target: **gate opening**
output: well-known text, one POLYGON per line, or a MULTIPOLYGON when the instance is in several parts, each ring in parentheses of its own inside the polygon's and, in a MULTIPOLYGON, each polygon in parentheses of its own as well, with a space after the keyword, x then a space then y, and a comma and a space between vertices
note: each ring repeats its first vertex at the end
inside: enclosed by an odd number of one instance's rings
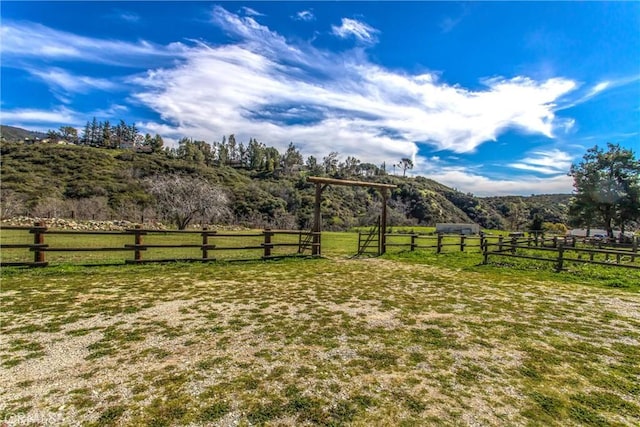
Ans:
MULTIPOLYGON (((320 209, 321 205, 322 193, 329 185, 356 186, 374 188, 380 191, 382 199, 382 210, 377 228, 377 255, 383 255, 386 251, 386 241, 385 234, 387 227, 387 201, 391 189, 397 188, 397 185, 376 183, 320 177, 307 177, 307 181, 315 184, 315 195, 314 220, 312 230, 313 239, 312 252, 314 256, 321 256, 321 240, 322 222, 320 209)), ((372 236, 369 240, 370 244, 373 240, 372 236)), ((359 244, 358 252, 361 249, 359 244)))

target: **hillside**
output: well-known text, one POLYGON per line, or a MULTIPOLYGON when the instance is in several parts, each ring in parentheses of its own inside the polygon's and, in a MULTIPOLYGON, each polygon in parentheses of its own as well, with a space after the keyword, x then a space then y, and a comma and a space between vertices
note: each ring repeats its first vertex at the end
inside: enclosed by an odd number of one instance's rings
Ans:
MULTIPOLYGON (((272 170, 256 170, 213 165, 176 158, 166 151, 155 153, 139 153, 129 150, 103 149, 79 146, 39 144, 31 145, 2 142, 1 174, 4 217, 20 214, 63 216, 92 219, 120 218, 137 221, 156 217, 153 201, 144 186, 144 180, 157 175, 178 173, 202 177, 223 187, 231 199, 229 223, 261 227, 269 226, 281 228, 310 228, 313 213, 314 187, 305 181, 307 175, 321 173, 322 169, 311 171, 306 167, 286 171, 277 167, 272 170)), ((523 228, 537 213, 548 222, 566 222, 566 205, 570 195, 480 198, 460 192, 424 177, 406 178, 388 175, 369 177, 349 174, 341 169, 339 178, 371 180, 399 185, 389 200, 391 225, 433 225, 438 222, 475 222, 486 228, 523 228)), ((379 213, 380 197, 371 189, 334 186, 325 191, 322 209, 326 229, 342 229, 373 224, 379 213)))
POLYGON ((30 131, 24 129, 11 126, 0 125, 0 139, 4 142, 21 142, 25 140, 25 138, 34 139, 36 138, 43 139, 47 137, 45 133, 30 131))

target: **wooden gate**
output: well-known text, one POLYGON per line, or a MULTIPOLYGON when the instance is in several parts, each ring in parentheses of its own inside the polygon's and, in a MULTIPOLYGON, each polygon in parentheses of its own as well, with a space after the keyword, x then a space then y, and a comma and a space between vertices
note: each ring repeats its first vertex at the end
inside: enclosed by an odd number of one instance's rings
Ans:
POLYGON ((358 249, 357 256, 361 256, 366 254, 370 254, 378 256, 382 254, 380 234, 381 226, 381 219, 382 218, 378 217, 377 222, 368 232, 358 232, 358 249))

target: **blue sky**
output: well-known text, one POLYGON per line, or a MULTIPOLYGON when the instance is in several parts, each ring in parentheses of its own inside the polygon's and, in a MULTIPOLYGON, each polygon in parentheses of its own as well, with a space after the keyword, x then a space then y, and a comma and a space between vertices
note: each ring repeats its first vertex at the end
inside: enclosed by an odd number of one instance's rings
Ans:
POLYGON ((169 145, 184 136, 212 142, 234 132, 237 140, 247 142, 251 136, 283 151, 291 141, 305 154, 321 158, 332 151, 370 163, 391 165, 408 156, 416 163, 413 172, 461 190, 479 195, 569 193, 573 186, 567 170, 592 146, 613 142, 640 152, 640 2, 494 2, 137 2, 1 2, 1 123, 45 132, 67 124, 82 129, 90 119, 134 122, 142 132, 159 133, 169 145))

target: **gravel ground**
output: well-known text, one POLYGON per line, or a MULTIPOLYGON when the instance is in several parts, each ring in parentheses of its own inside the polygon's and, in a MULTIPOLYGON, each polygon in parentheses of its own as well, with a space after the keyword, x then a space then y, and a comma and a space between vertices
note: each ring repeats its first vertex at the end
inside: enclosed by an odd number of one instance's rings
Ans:
MULTIPOLYGON (((94 270, 83 279, 92 285, 77 287, 77 277, 42 276, 37 284, 19 284, 19 277, 5 279, 2 288, 2 366, 0 370, 0 410, 6 426, 28 425, 231 425, 272 423, 279 425, 324 424, 309 408, 316 404, 319 412, 340 424, 367 425, 411 424, 500 425, 526 425, 538 416, 530 414, 532 390, 558 387, 557 393, 588 393, 597 388, 594 369, 618 366, 633 357, 625 349, 640 346, 640 295, 630 293, 541 282, 487 282, 481 275, 377 259, 360 261, 327 261, 313 274, 295 270, 306 265, 251 264, 244 268, 230 266, 225 274, 174 270, 150 279, 127 270, 94 270), (274 402, 291 398, 293 387, 306 399, 296 412, 259 412, 274 402), (338 403, 366 401, 351 417, 335 418, 338 403), (549 372, 538 366, 543 383, 525 369, 535 365, 535 356, 550 358, 549 372), (208 419, 205 405, 228 403, 208 419)), ((605 409, 599 415, 608 423, 640 425, 637 388, 623 389, 610 391, 628 405, 616 414, 605 409)), ((578 419, 567 418, 569 424, 581 425, 578 419)), ((569 407, 558 419, 572 414, 569 407)))

